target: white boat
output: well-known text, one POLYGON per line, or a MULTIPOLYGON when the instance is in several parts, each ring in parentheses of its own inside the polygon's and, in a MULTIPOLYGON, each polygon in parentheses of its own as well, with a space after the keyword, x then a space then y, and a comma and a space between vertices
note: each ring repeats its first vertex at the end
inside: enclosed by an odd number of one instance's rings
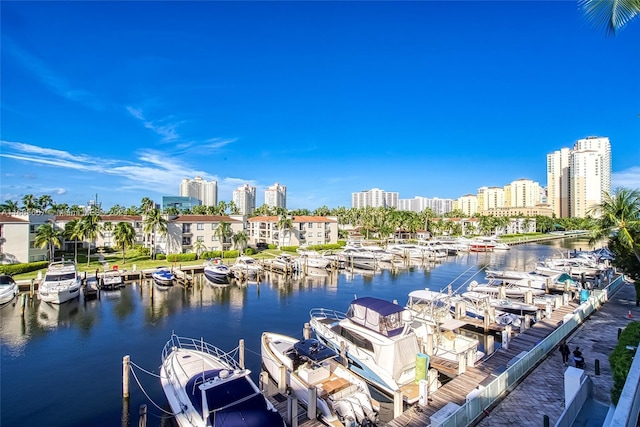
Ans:
POLYGON ((491 279, 502 280, 518 280, 531 281, 535 283, 540 283, 549 290, 565 292, 566 291, 575 291, 579 290, 583 287, 566 272, 549 270, 547 272, 539 271, 526 272, 515 270, 486 270, 486 277, 491 279))
POLYGON ((492 295, 502 295, 503 298, 523 298, 530 291, 532 296, 538 296, 546 293, 546 290, 535 286, 540 286, 540 283, 524 280, 511 282, 504 280, 496 280, 490 279, 486 284, 480 284, 475 280, 470 283, 467 290, 469 291, 480 292, 492 295))
POLYGON ((4 304, 10 302, 19 292, 18 286, 14 279, 10 275, 4 274, 0 274, 0 304, 4 304))
POLYGON ((583 276, 590 277, 596 277, 603 274, 607 269, 600 265, 594 265, 584 258, 550 258, 537 264, 536 270, 543 273, 562 272, 566 272, 575 278, 579 278, 583 276))
POLYGON ((477 305, 487 305, 496 309, 497 312, 510 313, 522 315, 528 314, 531 315, 536 315, 538 312, 538 307, 534 305, 506 298, 501 299, 492 297, 492 296, 486 293, 472 291, 462 292, 461 296, 465 299, 477 305))
POLYGON ((421 260, 427 260, 435 258, 435 255, 430 251, 428 247, 424 246, 417 245, 411 244, 395 244, 387 246, 387 251, 395 255, 406 259, 421 260))
POLYGON ((173 286, 174 275, 169 268, 160 266, 156 268, 156 270, 152 272, 152 278, 155 284, 162 286, 173 286))
POLYGON ((79 276, 76 265, 73 261, 60 261, 50 263, 46 271, 45 276, 42 282, 38 287, 39 298, 43 301, 58 304, 60 304, 70 300, 76 298, 80 295, 81 279, 79 276))
POLYGON ((263 272, 263 268, 253 257, 242 255, 237 258, 235 262, 231 267, 231 269, 236 277, 241 276, 254 278, 263 272))
POLYGON ((207 280, 215 284, 229 284, 229 280, 233 275, 233 273, 229 267, 221 262, 218 258, 213 260, 207 260, 204 264, 203 274, 207 280))
POLYGON ((356 246, 345 246, 339 255, 343 257, 346 268, 356 268, 366 270, 372 270, 377 268, 379 261, 375 254, 356 246))
POLYGON ((292 392, 305 406, 309 406, 310 389, 316 389, 316 406, 320 420, 326 424, 333 427, 350 426, 365 426, 374 425, 377 420, 377 413, 366 382, 361 378, 336 361, 337 353, 316 339, 300 340, 287 336, 274 333, 263 332, 261 342, 262 362, 268 373, 276 380, 280 377, 280 367, 284 366, 286 370, 287 382, 292 392))
POLYGON ((417 337, 410 329, 411 315, 405 308, 387 301, 371 297, 364 297, 352 301, 347 314, 328 309, 317 308, 310 311, 310 326, 321 341, 339 353, 343 346, 349 369, 361 376, 371 385, 388 396, 393 396, 396 390, 400 390, 408 404, 418 401, 418 391, 416 381, 416 358, 419 351, 417 337))
POLYGON ((467 357, 472 356, 474 363, 484 357, 484 353, 478 350, 479 340, 454 332, 467 323, 452 318, 451 309, 455 307, 455 300, 447 294, 424 289, 410 292, 408 301, 406 306, 413 316, 412 329, 420 340, 424 353, 442 358, 451 361, 458 362, 462 356, 467 357))
POLYGON ((294 258, 288 254, 283 253, 278 255, 271 259, 263 259, 264 268, 268 270, 273 271, 284 273, 289 273, 293 272, 297 270, 297 265, 294 258))
POLYGON ((114 270, 104 272, 100 280, 100 289, 117 289, 123 285, 123 279, 119 271, 114 270))
POLYGON ((162 386, 177 423, 181 427, 220 427, 233 426, 252 427, 285 426, 281 417, 270 402, 266 399, 250 377, 250 370, 242 368, 232 356, 218 348, 201 340, 177 336, 173 334, 163 348, 160 378, 162 386))
POLYGON ((299 269, 308 268, 326 269, 330 266, 331 260, 324 257, 316 251, 309 250, 303 249, 298 249, 297 252, 299 256, 296 261, 299 269))

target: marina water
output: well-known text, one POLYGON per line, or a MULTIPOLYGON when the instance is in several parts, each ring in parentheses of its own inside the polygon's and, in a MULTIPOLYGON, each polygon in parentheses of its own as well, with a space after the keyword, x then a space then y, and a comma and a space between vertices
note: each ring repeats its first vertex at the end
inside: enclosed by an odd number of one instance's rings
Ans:
POLYGON ((354 297, 373 296, 405 304, 409 292, 418 289, 444 290, 448 287, 464 290, 471 279, 482 281, 484 267, 501 267, 528 271, 534 269, 535 261, 573 249, 593 249, 585 239, 574 238, 550 241, 544 244, 528 244, 513 246, 511 250, 488 253, 471 253, 448 257, 443 262, 419 264, 373 273, 342 271, 331 274, 289 278, 270 273, 259 283, 214 287, 201 277, 195 276, 194 286, 186 289, 178 285, 163 291, 148 281, 129 283, 118 291, 102 291, 100 300, 76 300, 57 306, 35 300, 28 305, 23 316, 17 300, 0 307, 0 385, 1 401, 0 424, 4 426, 105 426, 138 425, 138 407, 145 403, 148 408, 147 426, 174 425, 165 413, 169 408, 157 377, 134 367, 135 377, 131 377, 129 407, 123 409, 122 390, 122 357, 129 354, 132 362, 156 375, 159 371, 161 351, 171 334, 202 339, 226 351, 234 349, 244 338, 246 364, 256 382, 260 371, 260 336, 263 331, 276 332, 301 338, 304 323, 309 321, 309 310, 320 306, 345 312, 354 297))

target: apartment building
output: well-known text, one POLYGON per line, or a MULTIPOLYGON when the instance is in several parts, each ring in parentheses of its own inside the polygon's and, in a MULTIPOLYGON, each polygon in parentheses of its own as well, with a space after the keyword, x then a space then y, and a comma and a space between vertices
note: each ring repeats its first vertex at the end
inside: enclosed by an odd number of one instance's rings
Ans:
POLYGON ((280 207, 286 209, 286 186, 283 186, 278 183, 276 183, 265 190, 265 205, 272 207, 280 207))
POLYGON ((40 225, 53 221, 54 215, 43 215, 23 214, 17 213, 15 214, 0 214, 0 264, 26 263, 30 262, 43 261, 48 259, 48 252, 47 248, 40 248, 35 246, 35 238, 37 229, 40 225))
POLYGON ((374 187, 373 189, 352 193, 352 207, 354 208, 375 207, 373 208, 382 207, 391 207, 398 208, 399 192, 388 192, 374 187))
POLYGON ((250 245, 265 244, 273 244, 281 246, 292 246, 315 245, 337 243, 338 239, 338 226, 337 217, 309 216, 291 216, 292 224, 291 229, 280 230, 278 223, 280 219, 278 216, 260 216, 247 219, 247 232, 249 239, 250 245))
POLYGON ((611 192, 611 146, 609 138, 605 137, 590 136, 576 141, 572 149, 566 148, 547 154, 547 182, 548 202, 554 214, 559 217, 584 217, 588 215, 595 205, 602 203, 604 194, 611 192))
POLYGON ((182 253, 195 252, 195 249, 201 246, 202 251, 206 251, 229 250, 233 247, 231 235, 244 231, 244 219, 242 215, 221 216, 209 215, 181 215, 170 217, 167 227, 166 240, 166 247, 162 248, 165 253, 182 253), (228 223, 231 233, 226 239, 222 241, 217 230, 222 222, 228 223))
POLYGON ((235 205, 238 207, 240 214, 244 215, 248 215, 252 214, 255 209, 256 205, 256 187, 245 184, 240 186, 235 190, 233 192, 233 197, 232 199, 235 205))
POLYGON ((190 197, 195 198, 201 201, 202 205, 207 206, 216 206, 218 202, 218 196, 217 181, 205 181, 202 177, 198 176, 193 179, 183 179, 180 184, 180 197, 190 197))

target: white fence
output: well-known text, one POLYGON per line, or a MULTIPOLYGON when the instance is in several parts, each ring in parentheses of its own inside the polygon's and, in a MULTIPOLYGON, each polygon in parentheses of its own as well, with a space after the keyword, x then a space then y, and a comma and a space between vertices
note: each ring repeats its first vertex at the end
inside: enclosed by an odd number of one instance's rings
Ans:
POLYGON ((589 315, 607 301, 608 295, 618 289, 625 282, 621 276, 610 283, 605 289, 592 291, 588 299, 575 310, 573 316, 565 319, 564 323, 557 328, 548 336, 526 354, 493 380, 473 398, 469 400, 454 413, 437 425, 432 422, 431 427, 454 427, 467 426, 482 414, 484 410, 494 403, 506 390, 515 384, 541 361, 557 344, 563 340, 589 315))

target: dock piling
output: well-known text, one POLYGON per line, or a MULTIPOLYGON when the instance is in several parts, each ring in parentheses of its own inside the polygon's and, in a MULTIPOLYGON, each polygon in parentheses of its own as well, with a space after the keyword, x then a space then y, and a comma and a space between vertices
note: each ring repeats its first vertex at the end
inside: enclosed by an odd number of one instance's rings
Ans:
POLYGON ((139 410, 139 420, 138 427, 146 427, 147 415, 147 405, 145 404, 141 404, 139 410))
POLYGON ((305 340, 306 340, 310 339, 311 334, 310 331, 310 325, 307 321, 304 325, 303 336, 305 340))
POLYGON ((129 393, 129 385, 130 363, 130 357, 129 355, 125 355, 122 362, 123 366, 122 380, 123 388, 123 398, 129 398, 130 394, 129 393))
POLYGON ((245 344, 244 339, 240 339, 239 342, 239 364, 242 370, 245 368, 245 344))
POLYGON ((294 395, 290 395, 288 399, 287 411, 287 415, 288 423, 291 427, 298 427, 298 399, 294 395))
POLYGON ((401 390, 398 389, 394 391, 393 408, 393 410, 394 418, 398 418, 402 414, 404 409, 403 404, 403 398, 401 390))
POLYGON ((317 416, 317 388, 312 384, 308 389, 308 403, 307 414, 308 418, 314 420, 317 416))

